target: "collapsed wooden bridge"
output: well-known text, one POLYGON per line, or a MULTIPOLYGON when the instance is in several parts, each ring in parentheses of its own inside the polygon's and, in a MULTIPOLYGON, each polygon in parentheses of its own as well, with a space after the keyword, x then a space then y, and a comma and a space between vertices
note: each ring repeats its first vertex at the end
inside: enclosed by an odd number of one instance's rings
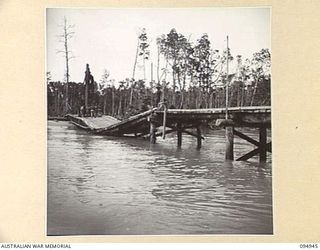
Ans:
POLYGON ((200 149, 204 138, 201 133, 201 125, 208 124, 214 124, 214 126, 223 127, 226 129, 226 160, 234 160, 233 145, 235 135, 243 139, 256 146, 257 148, 237 159, 238 160, 247 160, 259 153, 261 163, 266 161, 267 152, 271 152, 271 142, 267 142, 267 129, 271 129, 271 106, 243 107, 232 107, 228 109, 228 119, 225 119, 226 113, 226 108, 202 109, 167 109, 163 104, 161 107, 152 109, 121 121, 109 116, 95 117, 81 117, 73 115, 67 115, 68 119, 80 128, 88 130, 96 134, 112 136, 123 136, 146 137, 150 138, 150 143, 156 143, 156 138, 161 135, 164 139, 166 134, 176 132, 177 134, 177 146, 181 148, 182 142, 182 134, 184 133, 193 136, 197 138, 197 147, 200 149), (259 141, 256 140, 242 133, 236 129, 238 127, 251 127, 259 129, 259 141))

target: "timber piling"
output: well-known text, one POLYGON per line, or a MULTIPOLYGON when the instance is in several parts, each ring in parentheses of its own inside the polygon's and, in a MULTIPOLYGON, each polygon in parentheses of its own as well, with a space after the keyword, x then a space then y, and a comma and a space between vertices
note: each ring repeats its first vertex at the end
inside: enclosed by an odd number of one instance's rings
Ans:
POLYGON ((271 128, 271 107, 228 107, 228 119, 225 119, 225 108, 207 109, 166 109, 166 106, 163 110, 159 108, 154 108, 134 116, 122 121, 107 116, 94 118, 95 117, 80 117, 73 115, 67 116, 74 124, 81 128, 89 130, 95 134, 113 136, 128 136, 148 138, 151 144, 156 144, 156 137, 175 132, 177 135, 177 147, 182 147, 182 138, 183 134, 191 135, 197 139, 197 148, 201 149, 204 138, 201 133, 201 126, 210 123, 215 123, 217 127, 221 127, 225 129, 226 146, 225 155, 225 160, 234 160, 234 135, 256 146, 256 148, 248 153, 235 160, 247 160, 258 154, 261 162, 265 162, 267 158, 267 152, 271 152, 271 142, 267 142, 267 129, 271 128), (236 129, 242 127, 255 128, 259 129, 259 139, 258 141, 244 134, 236 129), (156 132, 161 127, 162 129, 156 132))
POLYGON ((150 142, 151 144, 155 144, 156 142, 156 124, 154 122, 150 122, 150 142))
POLYGON ((233 130, 235 129, 231 126, 227 126, 225 129, 226 145, 225 159, 228 160, 234 160, 234 135, 233 130))
POLYGON ((262 125, 259 129, 259 138, 260 146, 259 148, 260 162, 266 162, 267 156, 267 150, 266 146, 267 140, 267 131, 266 127, 262 125))

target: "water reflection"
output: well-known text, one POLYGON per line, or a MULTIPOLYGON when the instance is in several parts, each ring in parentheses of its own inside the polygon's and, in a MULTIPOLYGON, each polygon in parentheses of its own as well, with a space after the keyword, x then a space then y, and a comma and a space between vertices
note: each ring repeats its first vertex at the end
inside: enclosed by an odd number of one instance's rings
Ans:
MULTIPOLYGON (((172 135, 162 142, 161 138, 156 145, 150 145, 148 141, 129 138, 116 138, 91 135, 84 131, 78 130, 66 122, 49 122, 48 128, 48 233, 52 235, 81 234, 257 234, 272 234, 271 165, 254 162, 224 162, 224 131, 206 131, 206 138, 201 150, 196 150, 196 140, 188 136, 183 137, 182 149, 176 149, 176 138, 172 135)), ((250 151, 250 144, 237 149, 238 153, 250 151)))

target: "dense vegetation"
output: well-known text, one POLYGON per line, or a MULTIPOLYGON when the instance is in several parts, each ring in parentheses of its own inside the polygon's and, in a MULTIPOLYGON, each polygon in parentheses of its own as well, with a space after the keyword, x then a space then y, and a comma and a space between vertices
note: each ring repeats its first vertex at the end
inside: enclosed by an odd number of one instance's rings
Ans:
MULTIPOLYGON (((156 66, 156 79, 149 82, 145 80, 146 63, 149 59, 150 55, 148 38, 145 30, 142 31, 138 38, 137 50, 132 77, 128 77, 116 84, 106 69, 99 82, 95 82, 91 87, 90 98, 90 105, 99 107, 102 113, 122 118, 138 113, 156 105, 161 101, 166 101, 169 108, 206 108, 225 107, 225 92, 226 83, 229 83, 229 106, 251 106, 270 105, 270 86, 271 82, 270 75, 270 53, 267 49, 263 49, 253 54, 251 59, 243 59, 241 55, 234 56, 228 51, 221 51, 213 49, 208 37, 205 33, 194 45, 184 36, 173 29, 167 34, 157 38, 158 58, 156 66), (143 79, 136 79, 136 65, 139 60, 143 62, 143 79), (227 61, 234 66, 227 75, 227 61), (160 68, 160 60, 165 67, 160 68)), ((61 82, 55 82, 50 80, 50 72, 47 76, 48 116, 59 116, 69 113, 79 113, 80 106, 84 104, 85 88, 84 83, 69 82, 68 84, 61 82)))

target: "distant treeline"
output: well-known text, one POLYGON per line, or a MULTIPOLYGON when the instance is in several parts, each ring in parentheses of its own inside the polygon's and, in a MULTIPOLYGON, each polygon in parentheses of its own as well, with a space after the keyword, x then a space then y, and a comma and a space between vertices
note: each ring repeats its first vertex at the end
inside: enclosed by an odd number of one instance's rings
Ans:
MULTIPOLYGON (((90 105, 98 107, 103 114, 109 115, 120 118, 125 118, 156 106, 164 98, 169 108, 216 108, 225 107, 226 92, 224 87, 218 87, 208 92, 203 90, 201 87, 193 86, 183 92, 177 91, 174 92, 172 88, 168 87, 164 88, 158 84, 147 86, 144 81, 140 80, 130 86, 130 81, 126 83, 122 81, 118 87, 112 86, 107 86, 101 90, 98 83, 94 83, 94 90, 89 97, 90 105)), ((66 84, 61 82, 50 82, 47 84, 48 102, 48 116, 62 116, 68 113, 78 114, 81 106, 84 105, 85 91, 84 83, 78 83, 70 82, 68 86, 68 111, 65 110, 66 90, 66 84)), ((262 78, 258 83, 256 89, 254 85, 246 85, 240 81, 233 81, 229 88, 229 107, 242 106, 255 106, 270 105, 270 79, 266 79, 262 78)))
MULTIPOLYGON (((144 28, 139 36, 132 76, 116 84, 114 79, 110 78, 110 73, 106 69, 99 83, 94 82, 88 85, 88 105, 100 108, 100 113, 106 114, 122 118, 135 114, 155 106, 161 101, 166 101, 168 108, 211 108, 226 107, 226 85, 229 85, 229 101, 228 106, 245 106, 270 105, 271 63, 271 55, 268 49, 263 49, 253 54, 251 59, 243 59, 241 55, 232 56, 229 48, 223 51, 213 49, 207 34, 203 34, 195 43, 191 43, 185 36, 172 29, 168 34, 164 34, 156 39, 157 48, 157 60, 155 73, 153 77, 153 62, 151 69, 151 81, 142 80, 137 78, 146 79, 146 65, 150 57, 149 47, 150 43, 144 28), (139 69, 138 65, 142 65, 143 76, 137 76, 139 69)), ((85 83, 70 83, 53 82, 48 76, 47 80, 48 90, 48 116, 61 116, 67 113, 78 113, 85 102, 85 83)))

